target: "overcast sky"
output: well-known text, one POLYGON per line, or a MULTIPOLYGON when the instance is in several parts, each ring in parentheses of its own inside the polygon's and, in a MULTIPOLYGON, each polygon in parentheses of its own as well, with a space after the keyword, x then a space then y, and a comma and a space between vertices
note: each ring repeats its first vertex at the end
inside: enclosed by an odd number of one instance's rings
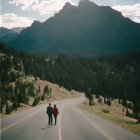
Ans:
MULTIPOLYGON (((0 23, 0 27, 12 28, 17 27, 26 27, 31 25, 33 21, 34 20, 38 20, 42 22, 52 16, 62 8, 66 2, 70 2, 71 4, 76 5, 79 3, 79 0, 0 0, 0 9, 1 13, 0 23)), ((140 0, 89 0, 92 1, 99 5, 105 5, 110 6, 115 9, 121 12, 124 16, 128 17, 132 20, 136 22, 140 23, 140 0)))

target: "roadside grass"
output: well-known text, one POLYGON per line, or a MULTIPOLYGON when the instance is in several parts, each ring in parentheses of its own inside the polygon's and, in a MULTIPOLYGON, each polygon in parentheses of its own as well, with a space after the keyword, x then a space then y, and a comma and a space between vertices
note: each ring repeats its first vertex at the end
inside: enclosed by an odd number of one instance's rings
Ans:
POLYGON ((126 120, 126 119, 120 117, 116 117, 115 115, 109 113, 105 113, 101 111, 95 111, 97 110, 93 107, 95 106, 89 106, 84 104, 80 104, 76 106, 78 106, 78 107, 87 111, 94 114, 98 115, 98 116, 110 121, 130 131, 138 135, 140 135, 140 124, 138 124, 135 122, 130 120, 126 120))

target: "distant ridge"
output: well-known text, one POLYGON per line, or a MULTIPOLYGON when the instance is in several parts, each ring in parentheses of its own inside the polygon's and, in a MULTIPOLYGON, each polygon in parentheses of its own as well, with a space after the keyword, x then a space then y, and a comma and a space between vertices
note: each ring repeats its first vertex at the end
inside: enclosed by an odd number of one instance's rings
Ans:
POLYGON ((12 30, 18 33, 19 33, 24 29, 27 27, 14 27, 16 28, 12 28, 12 30))
POLYGON ((12 30, 13 29, 9 29, 2 27, 0 27, 0 41, 5 42, 9 41, 10 40, 15 37, 18 33, 12 30))
POLYGON ((25 27, 16 27, 11 29, 3 28, 5 27, 0 27, 0 41, 2 42, 6 42, 12 39, 21 32, 21 30, 25 29, 25 27))

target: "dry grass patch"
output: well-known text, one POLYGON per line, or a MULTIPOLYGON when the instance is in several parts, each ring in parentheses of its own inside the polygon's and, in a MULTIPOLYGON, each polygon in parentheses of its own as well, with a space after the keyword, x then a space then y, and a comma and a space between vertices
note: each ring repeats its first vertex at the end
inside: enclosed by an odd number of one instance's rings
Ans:
POLYGON ((117 99, 112 101, 112 105, 110 106, 107 105, 102 103, 98 103, 97 100, 96 98, 94 101, 95 105, 93 106, 89 106, 88 104, 88 100, 86 100, 82 103, 77 106, 85 110, 86 110, 91 113, 96 114, 101 117, 106 119, 124 128, 135 133, 135 134, 140 135, 140 124, 137 124, 137 120, 132 118, 126 117, 124 114, 126 113, 122 111, 123 106, 120 104, 119 104, 117 99), (103 110, 103 109, 108 110, 108 113, 105 113, 103 110))
MULTIPOLYGON (((82 96, 82 94, 74 90, 69 91, 63 87, 60 87, 56 84, 49 82, 45 80, 41 80, 41 79, 37 77, 36 79, 34 76, 30 75, 31 76, 24 76, 19 79, 24 83, 30 83, 34 85, 34 87, 35 91, 39 88, 40 86, 40 93, 36 94, 36 92, 35 92, 34 93, 41 98, 42 94, 43 96, 44 87, 47 86, 48 86, 49 89, 51 89, 51 93, 47 94, 46 95, 44 101, 40 100, 38 103, 38 105, 43 104, 49 102, 62 100, 68 98, 76 98, 82 96)), ((27 104, 20 103, 21 107, 19 109, 18 107, 16 111, 13 111, 9 114, 5 114, 5 112, 1 114, 0 114, 2 119, 3 118, 16 113, 19 112, 26 110, 32 107, 32 105, 34 101, 35 97, 31 96, 28 95, 29 103, 27 104)), ((14 87, 15 87, 15 82, 13 82, 8 85, 10 85, 14 87)), ((9 106, 13 106, 12 105, 8 100, 9 104, 9 106)), ((4 111, 6 108, 6 106, 4 106, 3 109, 4 111)))

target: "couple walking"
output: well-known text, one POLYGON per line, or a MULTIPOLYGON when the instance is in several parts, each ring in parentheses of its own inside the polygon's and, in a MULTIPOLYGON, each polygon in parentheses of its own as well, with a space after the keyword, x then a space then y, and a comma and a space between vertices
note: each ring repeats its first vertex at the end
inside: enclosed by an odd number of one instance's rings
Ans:
POLYGON ((46 112, 48 115, 48 125, 52 125, 53 120, 52 115, 54 115, 55 122, 55 126, 57 121, 57 116, 59 113, 57 108, 55 104, 53 109, 53 107, 51 107, 51 103, 49 103, 49 106, 47 108, 47 112, 46 112))

